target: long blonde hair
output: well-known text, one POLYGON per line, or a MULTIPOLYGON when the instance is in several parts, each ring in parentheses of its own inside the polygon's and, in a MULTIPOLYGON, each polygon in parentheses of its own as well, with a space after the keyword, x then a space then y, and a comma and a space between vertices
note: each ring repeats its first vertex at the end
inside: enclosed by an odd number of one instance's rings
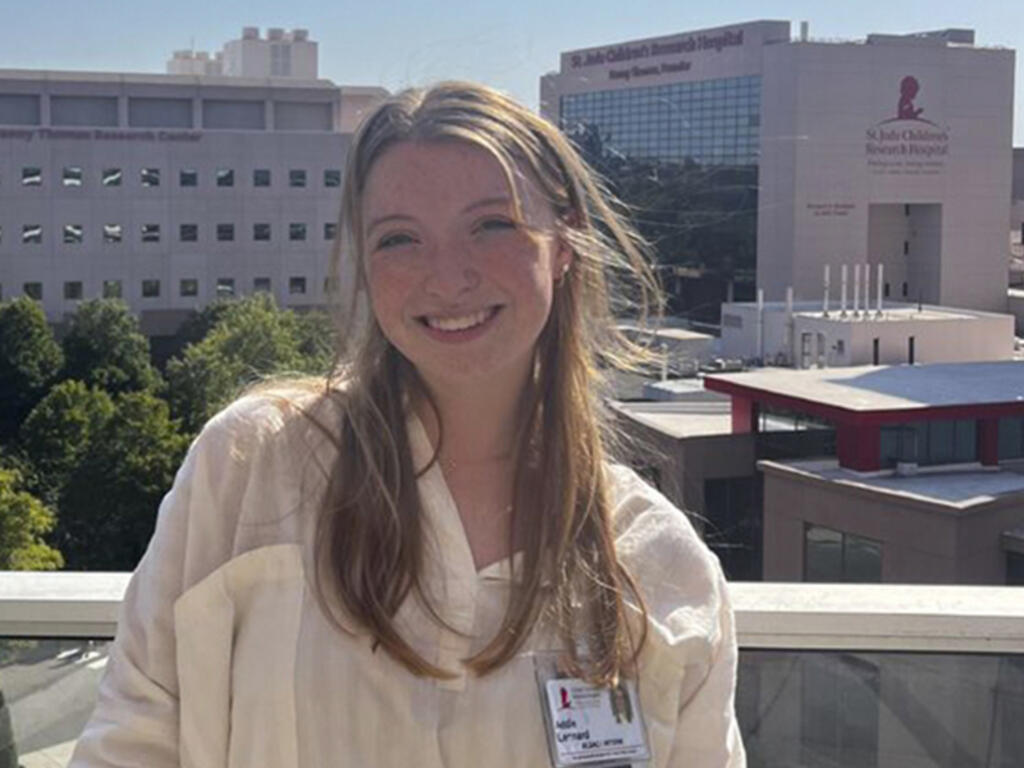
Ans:
POLYGON ((530 173, 558 216, 558 233, 573 250, 572 266, 556 290, 551 313, 537 343, 533 377, 522 397, 512 516, 525 515, 522 559, 500 629, 465 665, 483 675, 504 664, 519 650, 543 613, 549 613, 565 640, 573 670, 596 683, 611 684, 630 670, 646 634, 646 609, 632 579, 615 555, 606 464, 608 435, 599 392, 603 367, 628 365, 644 359, 644 351, 632 345, 615 327, 611 296, 623 294, 637 315, 660 308, 660 293, 638 237, 566 139, 554 126, 492 89, 470 83, 446 82, 427 89, 406 90, 385 101, 360 127, 349 153, 337 239, 332 257, 333 281, 342 273, 342 258, 347 256, 352 294, 328 395, 342 407, 341 425, 321 425, 338 449, 317 523, 314 590, 329 616, 343 629, 342 612, 371 632, 378 645, 416 675, 446 677, 453 674, 426 661, 396 628, 395 617, 401 603, 414 594, 440 623, 443 611, 431 603, 422 582, 425 548, 420 499, 406 426, 410 396, 420 398, 438 412, 412 365, 387 341, 367 307, 362 219, 363 194, 373 164, 390 146, 407 141, 462 141, 484 149, 500 163, 519 212, 515 174, 530 173), (626 295, 611 286, 619 282, 632 286, 626 295))

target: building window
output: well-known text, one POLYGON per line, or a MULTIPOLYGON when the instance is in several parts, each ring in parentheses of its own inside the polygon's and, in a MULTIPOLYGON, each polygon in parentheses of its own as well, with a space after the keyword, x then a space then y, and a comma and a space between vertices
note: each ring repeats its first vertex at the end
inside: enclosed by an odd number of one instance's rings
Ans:
POLYGON ((83 182, 83 175, 82 168, 77 166, 63 167, 62 180, 63 187, 81 187, 83 182))
POLYGON ((216 229, 216 236, 218 241, 226 242, 226 241, 234 241, 234 224, 223 223, 221 224, 217 224, 216 229))
POLYGON ((196 297, 198 294, 198 280, 194 278, 186 278, 180 280, 179 289, 179 293, 181 297, 196 297))
POLYGON ((253 172, 253 187, 271 187, 271 171, 268 169, 255 169, 253 172))
POLYGON ((882 543, 867 538, 807 523, 804 533, 804 581, 828 583, 880 583, 882 575, 882 543))
POLYGON ((63 285, 63 295, 65 300, 78 300, 82 299, 83 290, 82 281, 66 281, 63 285))
POLYGON ((337 169, 326 169, 324 172, 324 186, 329 188, 340 187, 341 183, 341 172, 337 169))
POLYGON ((253 282, 253 288, 254 292, 271 292, 271 279, 267 277, 256 277, 253 282))
POLYGON ((323 285, 323 289, 324 293, 329 295, 336 294, 340 289, 340 280, 336 277, 328 276, 324 278, 323 285))
POLYGON ((306 187, 306 171, 301 169, 293 169, 289 171, 289 186, 298 188, 299 187, 306 187))
POLYGON ((42 177, 41 168, 37 167, 22 167, 22 186, 42 186, 42 177))
POLYGON ((158 187, 160 183, 160 170, 157 168, 143 168, 140 172, 140 179, 143 187, 158 187))
POLYGON ((63 227, 63 244, 79 244, 83 242, 83 226, 79 224, 65 224, 63 227))
POLYGON ((935 420, 892 425, 883 425, 880 429, 880 466, 885 467, 894 467, 899 463, 915 463, 921 465, 968 463, 977 460, 977 439, 976 422, 972 420, 935 420))
POLYGON ((306 292, 306 277, 289 277, 289 295, 304 295, 306 292))
POLYGON ((142 298, 152 298, 159 297, 160 293, 160 281, 155 279, 142 280, 141 287, 142 298))
POLYGON ((218 278, 216 284, 216 298, 229 298, 235 296, 235 282, 233 278, 218 278))
POLYGON ((143 224, 141 230, 141 236, 142 242, 160 242, 160 224, 143 224))
POLYGON ((337 224, 333 222, 328 222, 324 224, 323 234, 325 240, 334 240, 336 237, 337 228, 337 224))
POLYGON ((253 226, 253 239, 257 241, 269 241, 271 238, 271 225, 268 223, 255 223, 253 226))
POLYGON ((904 281, 902 284, 902 297, 905 297, 904 298, 908 296, 908 283, 904 281))
POLYGON ((104 280, 102 286, 102 297, 110 299, 118 299, 122 298, 122 280, 104 280))
POLYGON ((182 242, 196 242, 198 238, 198 225, 193 223, 179 224, 179 240, 182 242))
POLYGON ((27 225, 23 225, 22 232, 22 244, 41 244, 42 240, 42 226, 37 224, 29 224, 27 225))
POLYGON ((121 224, 104 224, 102 228, 103 234, 103 243, 118 243, 122 242, 123 229, 121 224))
POLYGON ((884 298, 889 298, 890 296, 890 283, 885 281, 884 285, 883 294, 884 294, 884 298))
POLYGON ((218 169, 216 172, 216 186, 221 187, 234 187, 234 173, 233 169, 218 169))
POLYGON ((998 425, 998 456, 999 460, 1015 459, 1024 458, 1024 417, 1000 417, 998 425))
POLYGON ((306 238, 306 223, 293 223, 295 222, 289 224, 289 241, 304 241, 306 238))
POLYGON ((102 186, 107 187, 121 186, 122 180, 122 170, 119 168, 105 168, 101 174, 101 182, 102 186))
POLYGON ((184 187, 196 187, 198 184, 198 172, 194 169, 181 169, 179 173, 179 186, 184 187))
POLYGON ((23 292, 26 297, 34 300, 41 301, 43 297, 43 287, 41 282, 27 282, 23 284, 23 292))

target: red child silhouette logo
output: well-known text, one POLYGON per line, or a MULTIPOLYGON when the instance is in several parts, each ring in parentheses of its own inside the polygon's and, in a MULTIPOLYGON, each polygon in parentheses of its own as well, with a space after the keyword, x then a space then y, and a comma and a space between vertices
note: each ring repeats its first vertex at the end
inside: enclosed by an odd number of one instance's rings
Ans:
POLYGON ((923 111, 923 108, 915 108, 914 102, 920 87, 916 78, 908 75, 901 80, 900 87, 900 96, 898 104, 897 115, 898 119, 909 120, 917 120, 923 111))
POLYGON ((571 701, 569 693, 565 687, 560 687, 559 689, 561 702, 559 709, 566 709, 572 707, 571 701))

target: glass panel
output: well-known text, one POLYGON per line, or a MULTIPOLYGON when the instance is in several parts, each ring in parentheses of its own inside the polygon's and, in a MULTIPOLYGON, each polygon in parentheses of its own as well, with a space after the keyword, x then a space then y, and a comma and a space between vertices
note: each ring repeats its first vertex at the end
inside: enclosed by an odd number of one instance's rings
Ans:
POLYGON ((122 298, 122 280, 103 280, 102 292, 103 298, 122 298))
POLYGON ((179 239, 183 242, 193 242, 197 241, 198 235, 198 224, 181 224, 179 228, 179 239))
POLYGON ((927 423, 928 440, 927 445, 927 455, 921 459, 923 464, 939 464, 952 463, 954 458, 954 444, 955 426, 953 421, 932 421, 927 423))
POLYGON ((195 297, 198 293, 198 280, 196 279, 186 278, 188 279, 181 279, 180 284, 180 296, 185 297, 195 297))
POLYGON ((740 654, 736 708, 750 768, 879 768, 911 766, 915 768, 1009 768, 1024 764, 1024 655, 983 655, 936 653, 862 653, 835 651, 742 650, 740 654))
POLYGON ((40 167, 24 167, 22 170, 22 186, 41 186, 42 182, 42 173, 40 167))
POLYGON ((255 223, 253 226, 253 239, 259 241, 269 241, 271 238, 271 225, 268 223, 255 223))
POLYGON ((215 174, 216 180, 216 185, 219 187, 230 187, 234 186, 234 171, 231 169, 218 169, 215 174))
POLYGON ((336 238, 337 224, 332 222, 328 222, 324 224, 324 240, 333 240, 336 238))
POLYGON ((306 294, 306 277, 291 277, 289 280, 289 294, 306 294))
POLYGON ((101 182, 103 186, 120 186, 122 182, 122 170, 119 168, 107 168, 102 171, 101 178, 101 182))
POLYGON ((878 542, 851 534, 844 534, 843 581, 857 583, 880 583, 882 579, 882 545, 878 542))
POLYGON ((160 180, 160 171, 156 168, 143 168, 140 172, 140 179, 143 187, 155 187, 159 186, 160 180))
POLYGON ((256 169, 253 173, 253 185, 256 187, 269 187, 271 184, 271 173, 269 169, 256 169))
POLYGON ((29 298, 36 300, 42 300, 43 294, 43 287, 41 282, 27 282, 23 284, 23 294, 29 298))
POLYGON ((977 425, 975 420, 957 420, 955 424, 954 462, 961 463, 977 461, 977 425))
POLYGON ((324 171, 324 187, 340 187, 341 183, 341 172, 337 169, 328 169, 324 171))
POLYGON ((234 279, 228 278, 218 278, 216 285, 216 292, 217 298, 233 297, 235 293, 235 284, 234 279))
POLYGON ((68 281, 64 283, 63 289, 64 299, 69 300, 79 300, 82 298, 83 290, 82 282, 78 281, 68 281))
POLYGON ((78 244, 83 242, 83 226, 79 224, 65 224, 63 227, 63 243, 68 244, 78 244))
POLYGON ((63 186, 68 187, 82 187, 83 175, 82 168, 76 166, 74 167, 67 167, 63 168, 62 181, 63 186))
POLYGON ((198 174, 196 170, 192 169, 182 169, 179 174, 179 185, 182 187, 196 187, 198 182, 198 174))
POLYGON ((302 241, 306 239, 306 223, 290 223, 289 228, 289 240, 294 241, 302 241))
POLYGON ((233 241, 234 237, 234 224, 218 224, 216 230, 218 241, 233 241))
POLYGON ((1019 417, 1004 417, 999 419, 998 433, 999 447, 999 460, 1018 458, 1024 456, 1024 445, 1022 445, 1022 427, 1024 420, 1019 417))
POLYGON ((146 298, 159 297, 160 293, 160 280, 150 279, 148 280, 143 280, 141 291, 143 297, 146 298))
POLYGON ((22 234, 22 243, 27 244, 40 244, 42 241, 42 226, 37 224, 30 224, 28 225, 23 225, 22 234))
POLYGON ((157 224, 144 224, 142 227, 142 237, 141 235, 142 242, 159 242, 160 238, 160 226, 157 224))
POLYGON ((293 169, 289 171, 289 187, 306 187, 306 170, 301 170, 293 169))
POLYGON ((254 292, 271 292, 271 282, 270 278, 262 277, 254 278, 253 287, 254 292))
POLYGON ((120 243, 122 240, 122 224, 103 224, 103 243, 120 243))
POLYGON ((838 583, 843 581, 842 574, 842 562, 843 556, 842 533, 818 526, 807 526, 805 530, 805 544, 804 581, 811 582, 838 583))

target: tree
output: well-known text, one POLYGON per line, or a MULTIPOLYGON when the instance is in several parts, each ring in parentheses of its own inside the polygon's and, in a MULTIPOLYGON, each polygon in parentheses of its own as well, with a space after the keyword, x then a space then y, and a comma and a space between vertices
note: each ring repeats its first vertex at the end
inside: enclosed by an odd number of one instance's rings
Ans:
POLYGON ((54 515, 41 501, 22 489, 20 472, 0 467, 0 570, 54 570, 63 567, 63 560, 59 552, 46 544, 42 537, 54 527, 54 515))
POLYGON ((62 342, 65 356, 65 365, 60 378, 81 381, 90 386, 98 386, 113 395, 123 392, 155 389, 161 384, 159 375, 150 363, 148 339, 140 333, 137 319, 123 301, 112 299, 96 299, 81 303, 73 316, 62 342))
POLYGON ((43 395, 62 367, 63 356, 41 307, 27 296, 8 302, 0 303, 0 442, 9 441, 14 437, 21 422, 35 404, 43 395))
POLYGON ((56 502, 68 478, 90 446, 92 438, 114 414, 114 404, 107 393, 97 388, 90 388, 81 382, 70 380, 56 385, 35 407, 21 425, 19 440, 23 453, 35 469, 35 491, 48 505, 56 502))
POLYGON ((200 342, 189 345, 180 357, 171 360, 167 365, 168 397, 174 417, 181 419, 187 432, 194 433, 248 384, 273 374, 290 373, 323 374, 329 365, 330 353, 320 337, 326 337, 326 343, 333 341, 333 332, 325 316, 299 317, 294 312, 278 309, 270 294, 259 294, 235 302, 221 314, 215 325, 200 342))
POLYGON ((70 568, 80 570, 134 570, 153 532, 159 501, 169 489, 187 448, 188 438, 179 432, 178 424, 170 418, 167 403, 147 392, 123 393, 114 399, 114 414, 96 430, 84 454, 70 474, 59 501, 59 512, 55 538, 70 568))

